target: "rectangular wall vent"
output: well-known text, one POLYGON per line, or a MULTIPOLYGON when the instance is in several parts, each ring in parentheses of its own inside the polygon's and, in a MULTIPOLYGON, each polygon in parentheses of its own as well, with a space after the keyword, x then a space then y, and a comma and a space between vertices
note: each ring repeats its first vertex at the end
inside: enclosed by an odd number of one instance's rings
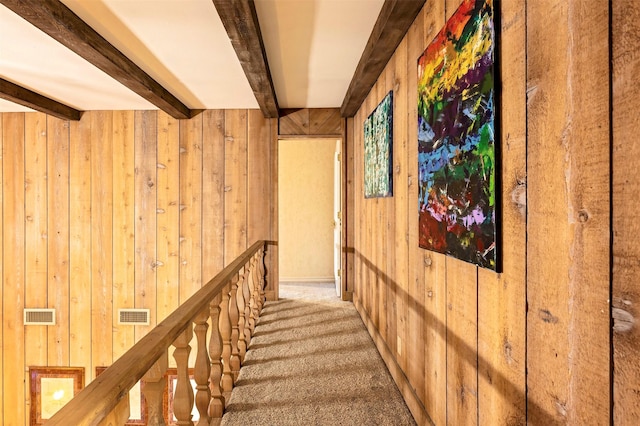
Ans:
POLYGON ((118 309, 118 324, 125 325, 149 325, 149 309, 118 309))
POLYGON ((55 309, 35 308, 29 309, 24 309, 24 325, 55 325, 55 309))

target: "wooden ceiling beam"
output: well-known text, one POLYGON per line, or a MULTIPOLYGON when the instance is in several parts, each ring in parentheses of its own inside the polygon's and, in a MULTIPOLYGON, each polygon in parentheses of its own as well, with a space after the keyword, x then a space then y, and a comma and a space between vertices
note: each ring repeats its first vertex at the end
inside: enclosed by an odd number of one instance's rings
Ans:
POLYGON ((279 114, 277 100, 257 16, 254 0, 212 0, 215 6, 229 37, 262 112, 265 118, 277 118, 279 114))
POLYGON ((346 117, 354 116, 390 59, 423 6, 426 0, 385 0, 379 15, 347 91, 341 107, 341 116, 346 117))
POLYGON ((173 117, 179 119, 187 119, 194 115, 192 111, 133 62, 101 36, 60 1, 56 0, 0 0, 2 4, 116 80, 173 117))
POLYGON ((0 97, 10 101, 30 108, 56 117, 65 120, 72 120, 76 121, 80 119, 82 113, 78 110, 51 99, 25 88, 4 79, 0 78, 0 97))

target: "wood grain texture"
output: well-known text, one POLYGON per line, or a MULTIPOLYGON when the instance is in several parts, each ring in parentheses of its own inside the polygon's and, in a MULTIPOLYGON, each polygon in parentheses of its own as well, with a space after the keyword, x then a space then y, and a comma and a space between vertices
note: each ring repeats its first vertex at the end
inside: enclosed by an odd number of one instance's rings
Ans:
POLYGON ((88 377, 92 377, 93 366, 111 365, 113 344, 112 331, 113 306, 112 301, 113 273, 113 184, 112 155, 113 113, 105 111, 93 112, 90 117, 91 123, 91 249, 91 336, 92 342, 91 346, 92 362, 87 373, 88 377))
POLYGON ((18 85, 4 79, 0 78, 0 97, 10 101, 64 120, 79 120, 81 115, 80 111, 18 85))
POLYGON ((268 118, 278 118, 278 104, 271 76, 255 7, 254 2, 247 0, 212 0, 226 30, 230 40, 263 114, 268 118))
MULTIPOLYGON (((162 110, 177 118, 188 118, 192 117, 192 111, 174 96, 83 21, 61 2, 56 0, 1 0, 2 4, 98 68, 162 110)), ((56 107, 55 111, 58 115, 61 107, 56 107)), ((72 118, 63 116, 67 119, 72 118)))
POLYGON ((609 81, 602 78, 609 72, 608 25, 608 4, 590 3, 588 8, 580 1, 527 2, 527 90, 528 94, 527 133, 527 294, 529 313, 527 319, 527 353, 528 421, 533 423, 606 424, 610 418, 610 274, 609 111, 609 81), (552 32, 547 31, 549 22, 566 23, 552 32))
POLYGON ((56 326, 49 326, 48 337, 48 365, 68 366, 70 353, 69 340, 69 320, 68 316, 69 304, 69 122, 52 117, 47 117, 47 155, 48 213, 48 244, 47 248, 48 256, 48 305, 56 308, 56 326))
POLYGON ((203 161, 202 234, 202 279, 206 282, 224 267, 224 263, 224 213, 225 144, 224 135, 225 123, 225 115, 223 110, 208 110, 203 113, 203 136, 202 151, 203 161))
POLYGON ((134 238, 135 252, 134 260, 135 274, 135 308, 150 308, 149 326, 137 326, 135 332, 135 338, 138 342, 157 322, 156 300, 157 296, 156 268, 157 262, 156 252, 157 238, 156 234, 157 198, 157 111, 136 111, 134 119, 134 168, 135 172, 134 177, 135 204, 134 211, 135 216, 134 229, 135 234, 134 238))
POLYGON ((247 168, 248 195, 247 200, 247 237, 249 244, 260 239, 266 240, 270 238, 270 223, 261 219, 265 217, 270 217, 270 211, 271 169, 271 131, 269 119, 265 119, 257 110, 249 110, 247 116, 247 135, 248 139, 247 154, 248 161, 247 168))
POLYGON ((134 328, 129 325, 119 325, 118 320, 118 309, 135 308, 135 190, 135 161, 134 113, 130 111, 113 111, 113 194, 114 199, 113 220, 113 340, 113 352, 114 360, 120 356, 135 343, 134 328))
POLYGON ((180 230, 178 226, 180 202, 179 194, 180 188, 180 164, 179 121, 162 112, 158 112, 157 121, 157 159, 156 230, 157 234, 156 249, 157 321, 161 321, 179 306, 180 252, 180 230))
POLYGON ((25 239, 24 226, 25 214, 24 207, 25 117, 25 113, 4 113, 2 129, 3 133, 3 222, 8 225, 3 227, 2 251, 3 255, 3 312, 2 333, 3 341, 12 343, 2 345, 4 366, 13 366, 9 368, 3 368, 3 392, 5 424, 25 424, 26 410, 23 400, 25 391, 24 368, 24 352, 25 348, 23 320, 23 311, 25 296, 25 260, 24 249, 25 239))
POLYGON ((501 195, 502 257, 502 274, 496 274, 484 269, 479 269, 478 290, 478 416, 480 424, 495 422, 501 424, 526 424, 526 385, 525 376, 526 358, 525 335, 526 309, 525 288, 523 284, 526 280, 526 212, 519 203, 513 201, 513 195, 526 191, 526 75, 525 50, 521 48, 525 43, 525 5, 521 2, 499 2, 501 9, 494 11, 501 21, 497 57, 501 75, 507 77, 501 80, 499 129, 498 133, 502 183, 501 195))
POLYGON ((271 171, 270 176, 270 195, 269 200, 270 204, 269 209, 270 215, 269 219, 270 223, 270 242, 266 247, 265 251, 266 285, 266 300, 277 301, 279 297, 279 257, 278 248, 279 232, 278 228, 279 224, 278 201, 278 126, 278 120, 274 118, 270 120, 270 162, 269 166, 271 171))
POLYGON ((339 136, 342 132, 342 119, 338 108, 314 108, 308 109, 309 113, 309 135, 334 135, 339 136))
MULTIPOLYGON (((4 228, 4 171, 4 164, 5 152, 4 147, 6 135, 4 131, 4 126, 5 114, 0 113, 0 151, 2 155, 0 171, 0 188, 2 188, 0 195, 0 207, 2 210, 0 224, 0 232, 3 232, 4 228)), ((0 264, 0 270, 2 286, 2 291, 0 291, 0 306, 4 306, 4 278, 5 274, 4 270, 4 237, 0 247, 0 255, 3 260, 0 264)), ((3 384, 0 388, 2 391, 2 396, 0 396, 0 414, 1 412, 0 418, 4 421, 9 421, 10 419, 5 420, 4 411, 4 399, 5 389, 3 384)), ((0 351, 0 365, 4 366, 4 347, 0 351)), ((4 325, 4 309, 0 309, 0 320, 4 325)), ((4 384, 4 368, 0 368, 0 379, 4 384)), ((4 339, 4 327, 0 327, 0 339, 4 339)))
MULTIPOLYGON (((124 307, 150 307, 153 318, 164 318, 178 306, 179 289, 180 186, 202 188, 201 201, 206 191, 217 192, 217 201, 207 205, 208 212, 194 222, 195 236, 203 244, 186 259, 202 263, 193 274, 210 278, 222 269, 225 253, 224 234, 243 235, 250 227, 248 216, 234 216, 231 225, 224 227, 225 130, 225 111, 205 111, 198 125, 203 129, 189 136, 189 142, 202 147, 202 174, 191 173, 188 163, 180 174, 180 122, 162 111, 94 111, 85 113, 79 121, 67 122, 38 113, 2 114, 3 165, 0 176, 10 174, 11 180, 3 180, 1 202, 5 203, 0 228, 9 229, 1 243, 4 261, 0 265, 5 291, 1 299, 13 301, 0 312, 3 318, 2 335, 15 344, 2 346, 0 358, 18 367, 11 371, 3 369, 1 374, 12 382, 5 382, 0 404, 20 407, 2 413, 2 424, 24 424, 28 401, 14 383, 25 383, 23 366, 52 363, 85 367, 87 382, 93 379, 94 365, 109 365, 144 334, 144 327, 117 325, 117 309, 124 307), (58 310, 61 334, 54 336, 52 327, 22 325, 22 306, 32 301, 41 307, 55 304, 65 308, 58 310), (61 288, 66 287, 67 294, 60 300, 61 288), (56 262, 56 266, 46 269, 49 261, 56 262)), ((258 126, 247 135, 247 110, 231 112, 243 120, 241 135, 245 146, 253 146, 251 139, 257 137, 256 145, 270 151, 245 150, 233 157, 234 161, 264 170, 276 171, 277 144, 269 144, 262 137, 275 138, 276 119, 263 120, 257 111, 250 111, 258 126)), ((237 184, 245 188, 244 193, 266 193, 265 217, 253 215, 251 227, 274 237, 277 233, 273 226, 277 196, 260 181, 256 189, 246 173, 237 176, 237 184)), ((276 269, 267 273, 277 274, 277 252, 270 247, 269 252, 276 269)), ((266 180, 275 186, 277 179, 272 176, 266 180)))
POLYGON ((229 263, 246 248, 247 242, 247 131, 247 112, 243 110, 226 110, 225 115, 225 201, 224 206, 225 228, 225 264, 229 263))
POLYGON ((202 210, 202 114, 197 117, 187 121, 180 121, 180 173, 181 177, 180 186, 180 299, 181 303, 188 299, 194 292, 202 286, 202 210))
POLYGON ((74 350, 70 350, 70 365, 85 367, 85 376, 87 381, 91 379, 90 367, 92 363, 91 337, 92 327, 92 322, 87 320, 91 315, 92 258, 88 255, 91 251, 91 148, 91 113, 86 113, 80 122, 70 122, 70 173, 69 195, 70 201, 70 225, 69 259, 70 265, 69 344, 74 350))
MULTIPOLYGON (((48 231, 47 188, 47 116, 41 113, 25 115, 25 157, 32 160, 25 163, 25 245, 32 249, 25 251, 25 286, 30 289, 25 295, 25 306, 30 308, 47 307, 47 281, 47 251, 48 231)), ((33 342, 30 346, 30 350, 25 353, 25 365, 47 365, 48 353, 48 327, 44 326, 25 327, 25 341, 33 342)))
MULTIPOLYGON (((425 358, 424 354, 425 342, 425 278, 424 251, 419 249, 408 250, 406 258, 408 262, 407 288, 408 294, 408 335, 409 349, 407 370, 417 394, 421 401, 425 401, 425 358)), ((412 95, 405 94, 402 100, 407 114, 397 114, 400 119, 406 122, 410 116, 412 125, 404 124, 407 143, 403 152, 408 154, 406 158, 406 169, 412 175, 411 184, 407 184, 407 193, 405 201, 406 210, 404 214, 407 228, 403 230, 408 237, 407 244, 414 244, 418 239, 418 214, 417 209, 412 207, 417 205, 419 187, 417 177, 417 165, 418 147, 416 142, 418 138, 418 126, 413 124, 413 117, 417 117, 417 99, 414 95, 417 90, 411 90, 412 95)), ((425 37, 424 30, 424 24, 419 23, 426 20, 426 10, 423 10, 416 19, 416 24, 410 28, 405 39, 407 44, 407 52, 411 52, 410 57, 414 58, 422 49, 425 37)), ((404 78, 407 85, 413 89, 417 86, 417 68, 405 66, 406 71, 400 73, 404 78)), ((407 57, 403 57, 405 63, 407 57)))
POLYGON ((354 254, 355 234, 354 230, 355 224, 355 220, 354 216, 355 210, 356 186, 354 180, 355 149, 354 120, 352 117, 345 120, 344 128, 342 161, 343 167, 343 197, 342 210, 343 242, 342 246, 343 250, 343 288, 346 294, 347 299, 352 296, 355 286, 355 263, 354 254))
POLYGON ((640 247, 635 236, 639 232, 637 203, 633 200, 640 189, 640 179, 637 172, 637 161, 628 160, 640 158, 640 145, 636 136, 640 118, 633 112, 638 98, 638 86, 629 82, 633 82, 640 71, 640 57, 637 52, 640 47, 640 3, 630 0, 612 2, 613 24, 612 32, 613 82, 613 177, 613 292, 612 296, 613 314, 614 383, 613 394, 614 399, 613 418, 615 424, 640 424, 640 407, 637 403, 640 392, 640 346, 640 333, 638 325, 640 296, 638 284, 640 280, 640 247))
POLYGON ((425 0, 385 0, 377 20, 363 52, 362 56, 357 66, 340 109, 342 117, 348 117, 353 116, 363 102, 401 41, 425 3, 425 0))

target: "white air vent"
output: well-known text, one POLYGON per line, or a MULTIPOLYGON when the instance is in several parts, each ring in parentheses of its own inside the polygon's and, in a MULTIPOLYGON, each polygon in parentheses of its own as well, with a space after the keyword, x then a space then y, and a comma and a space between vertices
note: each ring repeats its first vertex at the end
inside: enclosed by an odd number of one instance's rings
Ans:
POLYGON ((118 324, 125 325, 149 325, 149 309, 118 309, 118 324))
POLYGON ((55 325, 55 309, 33 308, 31 309, 24 309, 24 325, 55 325))

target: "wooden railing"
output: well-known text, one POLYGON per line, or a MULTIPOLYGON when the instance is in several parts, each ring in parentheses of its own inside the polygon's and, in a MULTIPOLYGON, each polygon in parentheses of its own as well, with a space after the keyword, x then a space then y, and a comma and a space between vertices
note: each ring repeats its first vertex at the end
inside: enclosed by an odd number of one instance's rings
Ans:
POLYGON ((225 408, 225 397, 230 394, 242 363, 258 317, 264 303, 265 268, 264 263, 265 241, 258 241, 217 275, 175 311, 159 324, 47 421, 48 426, 61 425, 123 425, 129 417, 128 392, 140 380, 144 381, 143 393, 146 400, 148 425, 164 425, 163 406, 164 375, 168 365, 168 349, 173 345, 177 371, 177 382, 174 393, 173 412, 180 425, 193 425, 191 413, 194 401, 200 416, 197 426, 209 425, 212 419, 221 418, 225 408), (189 343, 196 334, 197 354, 193 371, 197 387, 195 399, 190 381, 188 361, 191 348, 189 343), (205 342, 210 319, 212 326, 210 342, 205 342))

